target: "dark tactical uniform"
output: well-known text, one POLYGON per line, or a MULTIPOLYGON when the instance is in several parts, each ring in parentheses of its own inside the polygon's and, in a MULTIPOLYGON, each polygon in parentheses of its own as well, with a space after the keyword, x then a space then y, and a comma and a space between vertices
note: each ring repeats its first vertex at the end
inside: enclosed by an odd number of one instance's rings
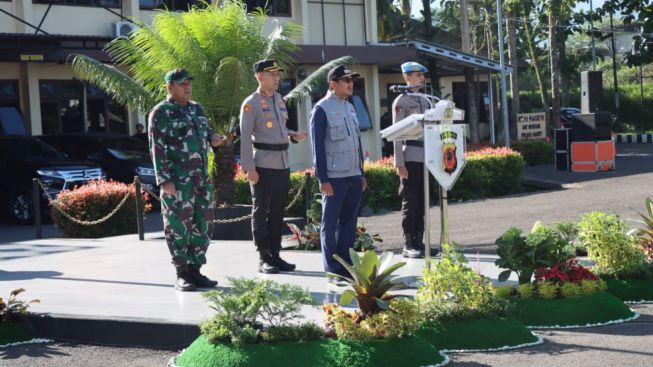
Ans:
POLYGON ((170 98, 156 105, 149 116, 149 141, 158 185, 171 180, 176 186, 176 196, 161 195, 161 212, 163 217, 165 237, 172 256, 173 264, 178 267, 189 265, 201 266, 206 263, 205 255, 209 244, 213 228, 213 188, 208 172, 208 151, 213 131, 199 103, 189 101, 185 107, 170 98))
POLYGON ((260 272, 271 273, 294 270, 294 265, 286 263, 280 257, 283 217, 288 196, 290 173, 288 151, 289 141, 294 142, 288 135, 288 130, 286 126, 288 118, 288 111, 282 96, 276 92, 272 95, 267 95, 259 89, 242 102, 240 117, 241 145, 241 162, 242 170, 246 172, 255 169, 259 176, 259 181, 250 187, 252 193, 253 207, 252 229, 254 241, 260 256, 261 261, 271 266, 265 270, 260 266, 260 272))

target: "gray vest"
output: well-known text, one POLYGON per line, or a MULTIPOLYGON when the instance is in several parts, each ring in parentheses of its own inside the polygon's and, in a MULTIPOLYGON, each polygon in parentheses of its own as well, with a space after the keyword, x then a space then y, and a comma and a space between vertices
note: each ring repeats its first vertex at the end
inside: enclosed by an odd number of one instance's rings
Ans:
POLYGON ((338 97, 330 90, 325 97, 319 101, 316 105, 323 109, 327 118, 327 129, 325 139, 325 145, 327 165, 327 174, 329 178, 338 178, 356 176, 361 176, 362 158, 360 155, 360 133, 358 119, 353 105, 347 101, 338 97))

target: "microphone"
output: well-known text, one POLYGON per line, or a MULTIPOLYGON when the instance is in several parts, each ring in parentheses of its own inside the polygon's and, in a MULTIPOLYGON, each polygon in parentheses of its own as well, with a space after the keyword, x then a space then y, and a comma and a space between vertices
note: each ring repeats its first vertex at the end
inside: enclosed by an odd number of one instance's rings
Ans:
POLYGON ((423 87, 423 85, 418 86, 398 85, 393 85, 389 87, 389 90, 394 93, 403 93, 408 92, 414 89, 417 89, 423 87))

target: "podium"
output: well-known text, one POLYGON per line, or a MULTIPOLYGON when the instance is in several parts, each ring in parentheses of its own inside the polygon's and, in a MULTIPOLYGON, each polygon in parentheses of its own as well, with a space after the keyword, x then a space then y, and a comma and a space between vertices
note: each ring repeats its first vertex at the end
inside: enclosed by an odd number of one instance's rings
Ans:
POLYGON ((425 216, 424 220, 425 228, 425 258, 430 259, 430 219, 429 204, 430 200, 429 189, 429 173, 431 173, 438 182, 440 187, 441 236, 440 243, 449 243, 448 216, 448 206, 447 191, 451 189, 465 166, 465 134, 464 125, 454 125, 453 121, 464 120, 464 110, 458 109, 452 101, 446 100, 440 100, 436 103, 436 97, 420 93, 406 93, 412 95, 427 99, 432 107, 422 114, 414 114, 405 118, 380 132, 381 137, 389 141, 406 140, 412 140, 424 137, 424 196, 425 216))

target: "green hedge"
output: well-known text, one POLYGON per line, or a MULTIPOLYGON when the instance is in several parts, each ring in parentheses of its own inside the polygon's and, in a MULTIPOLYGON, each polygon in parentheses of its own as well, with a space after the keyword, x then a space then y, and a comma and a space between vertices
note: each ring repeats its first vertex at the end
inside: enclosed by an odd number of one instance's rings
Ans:
POLYGON ((528 166, 534 166, 546 164, 553 164, 555 161, 555 150, 553 144, 544 140, 522 140, 520 141, 516 141, 512 143, 512 149, 520 153, 528 166))
MULTIPOLYGON (((521 191, 521 176, 525 162, 520 154, 507 148, 484 148, 480 151, 467 152, 467 165, 450 194, 450 198, 467 200, 504 195, 521 191)), ((399 210, 402 203, 398 195, 399 179, 392 164, 392 159, 386 159, 365 165, 365 172, 368 188, 364 194, 362 200, 361 207, 370 206, 375 212, 382 209, 399 210)), ((235 202, 239 204, 251 204, 251 198, 250 187, 245 176, 239 173, 235 180, 235 202)), ((292 200, 299 187, 303 187, 305 171, 291 173, 290 193, 287 204, 292 200)), ((302 192, 302 197, 287 211, 287 215, 296 216, 304 216, 305 196, 302 192)), ((319 186, 316 178, 311 174, 312 194, 319 193, 319 186)), ((435 182, 432 181, 431 188, 433 192, 437 193, 435 182)))
POLYGON ((449 198, 467 200, 506 195, 512 193, 521 192, 521 178, 525 162, 520 154, 507 148, 486 148, 475 152, 471 152, 467 154, 467 164, 455 185, 451 191, 449 198))

